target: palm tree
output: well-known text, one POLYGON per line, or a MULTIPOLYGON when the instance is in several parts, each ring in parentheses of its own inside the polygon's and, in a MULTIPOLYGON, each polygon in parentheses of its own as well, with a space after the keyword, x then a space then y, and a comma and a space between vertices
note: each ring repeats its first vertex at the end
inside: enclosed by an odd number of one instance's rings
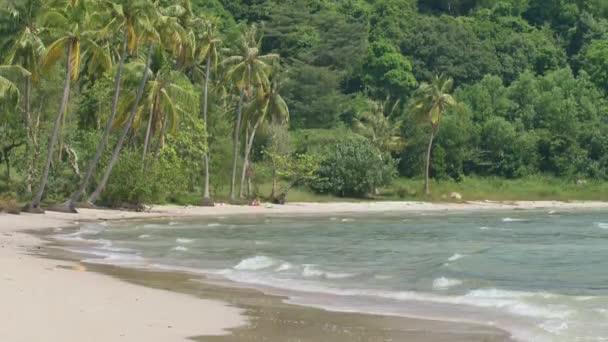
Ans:
MULTIPOLYGON (((219 53, 218 49, 221 42, 216 31, 216 24, 212 21, 205 21, 205 27, 197 54, 199 60, 204 61, 205 65, 205 73, 204 88, 202 108, 202 116, 206 129, 208 129, 208 106, 209 85, 211 81, 211 70, 218 65, 219 53)), ((202 206, 214 206, 214 203, 210 196, 209 183, 210 185, 210 170, 209 163, 210 155, 208 148, 205 156, 204 164, 205 173, 202 206)))
POLYGON ((442 75, 440 76, 435 76, 430 83, 422 83, 413 96, 411 106, 411 112, 416 116, 429 123, 431 127, 429 142, 426 155, 425 180, 425 193, 430 195, 429 183, 430 163, 433 140, 438 131, 443 113, 449 108, 455 106, 457 103, 454 97, 450 94, 453 87, 453 79, 442 75))
POLYGON ((149 41, 143 69, 143 74, 131 107, 130 113, 124 125, 118 141, 114 149, 109 163, 105 170, 101 180, 98 184, 95 191, 90 195, 87 201, 91 206, 94 203, 104 190, 113 168, 117 161, 127 136, 131 128, 139 107, 139 104, 143 96, 146 84, 150 75, 150 70, 151 57, 153 49, 153 44, 149 41))
POLYGON ((399 105, 399 101, 397 101, 390 106, 386 106, 389 104, 389 98, 383 102, 368 100, 366 109, 353 122, 353 130, 369 139, 369 141, 381 151, 396 152, 402 151, 405 146, 405 139, 400 135, 401 125, 394 118, 397 109, 399 105))
POLYGON ((257 29, 254 24, 248 31, 241 35, 239 45, 237 50, 237 54, 227 58, 221 63, 229 67, 226 75, 228 79, 232 81, 239 93, 239 102, 237 107, 236 120, 234 129, 233 146, 233 162, 232 175, 230 187, 230 199, 235 200, 235 187, 238 157, 239 141, 244 101, 252 96, 253 92, 253 83, 265 85, 269 84, 269 76, 273 62, 280 58, 277 54, 260 55, 262 38, 257 39, 257 29))
MULTIPOLYGON (((40 0, 27 0, 22 3, 16 5, 19 7, 11 7, 7 14, 12 18, 17 31, 14 35, 8 35, 11 37, 5 46, 9 51, 5 62, 10 65, 18 65, 29 72, 23 75, 24 88, 24 123, 27 136, 26 151, 27 156, 32 152, 32 145, 36 145, 36 137, 32 130, 31 123, 31 96, 32 82, 37 82, 40 75, 39 65, 45 48, 43 43, 39 36, 39 29, 35 26, 36 13, 40 4, 40 0)), ((33 165, 33 158, 32 162, 28 164, 28 169, 26 177, 26 190, 29 195, 32 191, 33 165)))
POLYGON ((28 73, 22 73, 24 96, 23 104, 24 114, 24 121, 26 136, 26 154, 28 158, 26 177, 26 192, 31 196, 33 179, 34 165, 35 161, 30 155, 34 149, 32 148, 37 145, 36 136, 33 131, 31 121, 31 99, 32 81, 37 82, 39 77, 39 69, 38 67, 40 59, 44 50, 44 46, 38 36, 27 26, 15 42, 8 55, 6 61, 9 64, 22 67, 28 73))
MULTIPOLYGON (((182 114, 186 112, 191 108, 196 107, 196 96, 193 92, 189 79, 183 73, 173 70, 166 62, 161 61, 161 66, 151 66, 154 76, 148 82, 146 86, 145 95, 140 104, 133 122, 133 128, 135 132, 147 121, 143 148, 142 161, 145 161, 155 135, 158 135, 155 151, 155 158, 160 150, 164 143, 167 130, 176 131, 182 114)), ((131 96, 126 96, 120 104, 120 108, 131 108, 135 99, 131 96)), ((120 112, 119 116, 114 124, 116 126, 124 125, 129 115, 125 112, 120 112)), ((157 55, 162 55, 163 51, 157 50, 157 55)), ((159 56, 155 56, 151 60, 157 60, 159 56)))
POLYGON ((123 0, 119 3, 113 2, 108 2, 110 13, 113 18, 112 24, 116 26, 106 28, 106 32, 122 32, 122 40, 121 49, 114 84, 114 91, 111 110, 102 138, 99 142, 94 156, 89 162, 84 178, 83 178, 77 191, 72 194, 67 204, 69 208, 73 210, 76 202, 78 202, 84 194, 96 167, 107 144, 112 127, 114 121, 117 113, 118 102, 120 97, 122 80, 125 61, 129 53, 135 53, 140 32, 145 30, 141 27, 146 26, 147 15, 154 9, 150 2, 145 0, 123 0))
POLYGON ((59 111, 56 117, 49 143, 46 160, 38 189, 36 194, 25 210, 35 212, 41 212, 39 207, 47 182, 54 150, 63 118, 67 109, 70 91, 71 81, 76 81, 80 73, 81 57, 84 51, 88 51, 99 59, 94 62, 107 70, 111 67, 110 57, 100 52, 101 48, 94 41, 97 32, 88 29, 92 21, 92 17, 87 7, 88 2, 76 0, 57 0, 51 2, 51 7, 45 10, 43 21, 49 24, 51 28, 56 28, 59 35, 48 47, 42 59, 42 70, 48 70, 55 65, 62 57, 66 56, 66 65, 65 84, 59 111))
MULTIPOLYGON (((286 103, 279 93, 277 83, 273 81, 268 85, 259 85, 257 88, 257 95, 255 100, 249 107, 250 115, 248 115, 250 119, 247 124, 247 140, 245 143, 245 148, 244 159, 241 178, 240 189, 240 197, 244 198, 244 186, 245 180, 249 166, 249 160, 251 151, 256 134, 261 124, 268 120, 275 124, 283 123, 289 120, 289 110, 286 103), (251 122, 253 125, 249 131, 251 122)), ((251 186, 249 186, 249 194, 251 194, 251 186)))
POLYGON ((163 14, 161 10, 157 9, 150 12, 145 18, 145 31, 142 37, 147 43, 147 51, 143 71, 143 76, 140 83, 128 117, 124 125, 118 141, 114 149, 110 162, 107 167, 102 178, 94 192, 89 196, 88 201, 90 204, 94 203, 101 194, 105 188, 109 179, 111 173, 117 161, 125 141, 140 107, 140 103, 143 97, 148 80, 151 75, 150 68, 155 43, 161 42, 163 48, 165 47, 173 52, 178 51, 183 47, 184 30, 179 24, 176 18, 163 14))

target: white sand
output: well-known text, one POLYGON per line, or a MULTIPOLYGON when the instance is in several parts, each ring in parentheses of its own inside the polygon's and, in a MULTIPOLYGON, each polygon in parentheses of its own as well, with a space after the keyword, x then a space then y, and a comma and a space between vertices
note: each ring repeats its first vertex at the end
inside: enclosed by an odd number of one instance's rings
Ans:
POLYGON ((72 226, 81 221, 115 220, 135 218, 194 216, 223 216, 237 214, 314 214, 437 211, 468 211, 522 209, 570 210, 595 209, 608 209, 608 203, 600 202, 513 202, 507 203, 489 202, 443 203, 399 202, 325 203, 290 204, 283 206, 263 205, 259 207, 220 205, 213 208, 164 206, 155 207, 146 213, 82 209, 79 214, 63 214, 50 212, 44 215, 23 214, 18 216, 0 214, 0 342, 110 342, 119 341, 148 342, 163 342, 184 341, 190 336, 223 334, 228 329, 244 324, 245 320, 240 310, 216 301, 204 300, 185 295, 137 286, 106 276, 90 272, 57 268, 58 262, 26 255, 28 248, 33 248, 41 242, 34 237, 18 231, 25 230, 72 226))
MULTIPOLYGON (((61 219, 61 215, 23 215, 17 216, 0 214, 0 342, 111 342, 118 341, 141 342, 169 342, 186 341, 191 336, 225 334, 227 329, 236 327, 246 323, 240 310, 216 301, 199 299, 191 296, 133 285, 104 275, 78 270, 58 268, 59 262, 26 255, 27 248, 32 248, 41 242, 35 237, 14 230, 65 226, 71 222, 61 219)), ((71 265, 65 262, 60 265, 71 265)))

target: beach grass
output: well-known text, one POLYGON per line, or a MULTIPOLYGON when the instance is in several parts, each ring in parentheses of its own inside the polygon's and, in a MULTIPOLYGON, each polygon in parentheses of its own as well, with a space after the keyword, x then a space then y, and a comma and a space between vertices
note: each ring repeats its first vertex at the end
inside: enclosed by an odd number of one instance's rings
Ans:
MULTIPOLYGON (((455 201, 449 196, 455 192, 459 193, 464 201, 481 201, 485 200, 500 201, 608 201, 608 182, 596 181, 579 182, 551 177, 535 176, 521 179, 487 178, 476 177, 466 178, 458 182, 451 180, 431 180, 431 195, 425 195, 423 189, 423 179, 398 178, 389 186, 380 189, 378 194, 364 198, 348 198, 325 194, 318 194, 304 187, 295 188, 290 191, 288 197, 288 202, 315 202, 319 203, 338 202, 383 201, 421 201, 438 202, 455 201)), ((200 192, 179 195, 174 202, 183 205, 198 205, 200 201, 200 192)), ((265 183, 256 186, 256 191, 263 200, 271 193, 271 183, 265 183)), ((219 202, 229 202, 228 187, 224 187, 215 195, 214 199, 219 202)), ((247 204, 246 200, 237 200, 235 204, 247 204)))
POLYGON ((563 201, 585 200, 602 201, 608 201, 608 182, 594 181, 584 181, 580 182, 550 177, 535 176, 521 179, 487 178, 466 178, 459 182, 449 180, 443 181, 431 180, 431 195, 425 195, 423 191, 423 179, 409 179, 401 178, 394 182, 391 186, 381 190, 381 197, 385 199, 440 201, 450 199, 450 194, 456 192, 462 195, 463 200, 528 201, 544 201, 548 200, 563 201))

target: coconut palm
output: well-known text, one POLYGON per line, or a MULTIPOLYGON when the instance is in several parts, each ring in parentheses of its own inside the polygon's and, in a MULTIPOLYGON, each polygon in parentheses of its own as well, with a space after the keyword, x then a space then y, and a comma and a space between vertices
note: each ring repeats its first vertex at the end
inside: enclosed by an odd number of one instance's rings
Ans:
POLYGON ((371 100, 367 101, 367 107, 353 122, 353 129, 358 133, 368 138, 370 142, 382 151, 395 152, 401 152, 405 146, 405 139, 400 135, 401 127, 398 121, 393 120, 399 104, 399 100, 389 106, 389 99, 382 102, 371 100))
POLYGON ((88 198, 89 203, 93 204, 105 189, 111 173, 117 161, 127 136, 138 113, 148 80, 151 75, 150 67, 152 60, 152 55, 155 43, 161 43, 163 48, 166 48, 173 52, 181 50, 184 34, 184 30, 179 24, 176 18, 163 14, 161 9, 157 9, 148 14, 144 20, 144 24, 145 31, 141 38, 147 43, 147 51, 143 71, 143 75, 134 100, 131 107, 130 113, 124 125, 118 141, 115 147, 110 161, 96 189, 88 198))
POLYGON ((239 101, 237 109, 233 141, 233 162, 232 175, 230 187, 230 199, 235 200, 235 188, 240 134, 242 117, 242 111, 245 100, 249 99, 253 93, 253 84, 264 85, 269 84, 269 75, 271 71, 273 63, 279 59, 279 55, 275 54, 260 55, 262 38, 257 38, 257 29, 254 24, 251 28, 241 35, 240 41, 235 55, 226 58, 222 64, 228 67, 226 75, 228 80, 232 81, 239 94, 239 101))
MULTIPOLYGON (((279 93, 279 88, 276 82, 273 81, 267 85, 260 84, 256 89, 257 93, 256 100, 252 102, 248 108, 247 115, 248 119, 247 123, 247 127, 244 157, 241 179, 239 197, 244 198, 244 186, 245 180, 249 166, 250 155, 254 140, 259 127, 267 121, 277 124, 284 123, 289 120, 289 110, 286 103, 279 93)), ((251 193, 250 185, 249 187, 249 193, 251 193)))
POLYGON ((109 56, 101 52, 102 48, 95 42, 96 32, 90 25, 94 22, 88 7, 95 3, 76 0, 57 0, 49 2, 49 8, 45 10, 43 20, 53 32, 57 32, 57 37, 48 47, 42 59, 42 71, 48 71, 60 61, 65 56, 66 64, 65 84, 59 111, 56 116, 48 147, 46 160, 37 192, 26 210, 40 212, 39 207, 47 182, 54 150, 62 123, 68 104, 71 82, 78 79, 81 69, 81 55, 86 52, 97 57, 94 62, 107 70, 111 67, 111 61, 109 56))
MULTIPOLYGON (((212 71, 218 65, 219 53, 219 46, 221 45, 221 41, 217 32, 215 23, 212 20, 204 21, 204 29, 197 52, 196 50, 197 60, 204 61, 205 67, 205 73, 202 109, 202 116, 205 126, 208 127, 208 113, 209 85, 211 81, 212 71)), ((207 153, 205 155, 204 166, 205 172, 203 197, 202 204, 205 206, 213 206, 214 204, 210 196, 209 186, 210 180, 210 171, 209 162, 210 158, 209 149, 207 149, 207 153)))
POLYGON ((69 208, 74 209, 75 203, 79 201, 84 194, 96 167, 107 144, 114 120, 116 116, 119 98, 120 98, 122 80, 125 61, 129 53, 133 54, 136 51, 139 37, 148 25, 147 24, 149 14, 154 12, 154 8, 149 1, 143 0, 123 0, 119 2, 106 2, 109 12, 113 18, 111 25, 106 25, 105 33, 122 33, 121 51, 119 53, 119 60, 116 72, 114 84, 114 90, 110 115, 107 121, 102 138, 99 142, 94 156, 89 162, 84 178, 83 178, 77 191, 73 193, 67 204, 69 208))
MULTIPOLYGON (((40 74, 39 66, 41 58, 44 53, 44 45, 39 36, 40 31, 37 27, 35 23, 37 11, 40 5, 40 0, 27 0, 16 4, 6 9, 6 17, 11 18, 16 32, 12 35, 8 35, 9 38, 3 46, 9 51, 6 57, 6 63, 10 65, 16 65, 20 66, 29 72, 23 75, 24 91, 23 107, 24 111, 24 123, 27 136, 26 151, 27 156, 32 152, 32 145, 36 145, 36 137, 32 130, 31 123, 31 97, 32 83, 38 81, 40 74)), ((29 195, 32 191, 33 167, 33 158, 29 164, 26 177, 26 190, 29 195)))
POLYGON ((17 74, 21 76, 28 76, 30 72, 18 66, 3 65, 5 66, 0 66, 0 105, 4 108, 15 108, 19 101, 20 96, 20 92, 18 86, 11 80, 11 76, 17 74))
POLYGON ((429 142, 426 154, 425 181, 425 193, 430 195, 429 182, 429 177, 432 147, 434 137, 437 135, 443 113, 449 108, 455 106, 457 103, 454 97, 450 94, 453 87, 453 79, 442 75, 440 76, 435 76, 430 83, 422 83, 413 96, 410 110, 416 116, 431 126, 429 142))
MULTIPOLYGON (((154 74, 147 83, 145 93, 134 118, 133 127, 135 132, 142 126, 146 127, 142 158, 144 162, 150 150, 153 138, 157 135, 157 142, 154 155, 157 156, 164 143, 167 131, 176 132, 181 116, 191 108, 196 107, 196 97, 189 79, 182 73, 171 68, 165 60, 158 68, 152 65, 151 70, 154 74)), ((123 99, 119 107, 124 109, 131 108, 135 99, 130 95, 123 99)), ((124 125, 129 114, 121 111, 114 125, 119 126, 124 125)), ((165 54, 161 51, 157 50, 157 54, 165 54)), ((151 58, 157 61, 158 56, 151 58)))

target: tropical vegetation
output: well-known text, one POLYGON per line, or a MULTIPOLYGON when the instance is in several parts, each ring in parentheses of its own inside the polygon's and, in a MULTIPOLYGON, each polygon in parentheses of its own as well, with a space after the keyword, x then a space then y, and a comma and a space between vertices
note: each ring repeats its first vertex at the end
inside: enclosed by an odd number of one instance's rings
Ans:
MULTIPOLYGON (((0 202, 25 204, 28 211, 41 211, 42 207, 68 211, 93 205, 140 208, 146 204, 173 202, 212 206, 216 200, 243 203, 258 198, 284 204, 289 194, 309 194, 314 200, 328 196, 367 198, 411 198, 444 199, 448 190, 457 190, 470 198, 478 197, 463 186, 485 189, 499 183, 505 195, 505 184, 543 184, 549 189, 572 189, 573 197, 595 198, 585 188, 601 189, 608 178, 608 3, 603 0, 252 0, 0 0, 0 202)), ((530 186, 547 198, 568 197, 563 193, 530 186)), ((512 196, 526 197, 517 190, 512 196)))

